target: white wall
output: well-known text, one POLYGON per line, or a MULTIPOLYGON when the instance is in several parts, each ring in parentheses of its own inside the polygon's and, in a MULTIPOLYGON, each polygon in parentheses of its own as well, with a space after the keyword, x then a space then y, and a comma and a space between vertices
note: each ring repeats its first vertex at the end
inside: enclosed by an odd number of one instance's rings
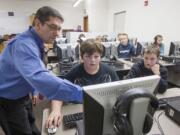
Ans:
POLYGON ((107 0, 85 0, 85 6, 86 12, 88 16, 89 20, 89 31, 92 32, 107 32, 107 25, 108 21, 107 21, 108 5, 107 0))
POLYGON ((109 0, 108 3, 109 8, 108 15, 108 31, 111 32, 113 31, 113 19, 114 13, 126 10, 125 31, 132 37, 137 37, 141 41, 152 41, 154 36, 157 34, 162 34, 164 37, 164 41, 166 45, 165 48, 167 54, 169 47, 169 42, 172 41, 176 40, 180 41, 180 1, 178 0, 149 0, 149 4, 146 8, 144 5, 144 0, 109 0))
POLYGON ((68 29, 76 29, 77 25, 83 25, 83 13, 84 7, 81 5, 76 8, 73 8, 72 6, 74 2, 73 0, 27 0, 0 0, 0 35, 8 33, 17 33, 26 30, 29 24, 29 16, 37 11, 37 9, 43 6, 51 6, 59 10, 60 12, 63 16, 65 20, 64 25, 63 23, 63 28, 68 29), (14 17, 9 17, 7 14, 8 11, 12 11, 16 14, 15 15, 14 17))

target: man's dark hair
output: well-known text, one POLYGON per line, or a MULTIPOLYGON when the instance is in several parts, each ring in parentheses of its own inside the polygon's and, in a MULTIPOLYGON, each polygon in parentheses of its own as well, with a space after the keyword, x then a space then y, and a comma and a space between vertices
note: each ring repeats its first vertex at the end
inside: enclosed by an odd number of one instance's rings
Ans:
POLYGON ((64 20, 62 16, 59 12, 59 11, 53 8, 48 6, 43 6, 45 7, 40 7, 42 8, 38 9, 35 15, 35 20, 36 18, 40 20, 39 21, 43 24, 47 21, 48 21, 50 17, 55 17, 59 18, 63 23, 64 20))

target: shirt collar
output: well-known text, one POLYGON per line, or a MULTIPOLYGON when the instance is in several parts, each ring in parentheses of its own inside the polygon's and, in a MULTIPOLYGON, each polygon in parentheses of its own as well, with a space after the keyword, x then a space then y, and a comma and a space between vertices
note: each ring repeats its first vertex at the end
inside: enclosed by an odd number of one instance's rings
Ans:
POLYGON ((29 30, 32 34, 34 38, 38 45, 39 48, 40 46, 40 49, 44 49, 44 43, 40 36, 38 35, 34 28, 30 26, 29 29, 29 30))

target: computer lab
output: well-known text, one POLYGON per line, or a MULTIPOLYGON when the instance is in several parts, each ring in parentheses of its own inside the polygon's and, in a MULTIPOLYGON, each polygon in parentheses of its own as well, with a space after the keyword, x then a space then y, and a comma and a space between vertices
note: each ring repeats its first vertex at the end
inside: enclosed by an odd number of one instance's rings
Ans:
POLYGON ((70 0, 0 0, 0 135, 180 135, 180 35, 180 1, 176 0, 70 0))

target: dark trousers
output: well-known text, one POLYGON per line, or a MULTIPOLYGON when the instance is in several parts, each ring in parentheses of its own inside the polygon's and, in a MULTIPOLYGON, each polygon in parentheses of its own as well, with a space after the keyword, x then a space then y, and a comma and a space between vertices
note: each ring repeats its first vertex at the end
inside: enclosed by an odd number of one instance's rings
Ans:
POLYGON ((32 104, 30 98, 29 100, 29 96, 28 96, 15 100, 11 100, 3 98, 0 98, 0 124, 6 135, 40 135, 40 133, 36 127, 35 124, 35 120, 34 115, 32 109, 32 104))

